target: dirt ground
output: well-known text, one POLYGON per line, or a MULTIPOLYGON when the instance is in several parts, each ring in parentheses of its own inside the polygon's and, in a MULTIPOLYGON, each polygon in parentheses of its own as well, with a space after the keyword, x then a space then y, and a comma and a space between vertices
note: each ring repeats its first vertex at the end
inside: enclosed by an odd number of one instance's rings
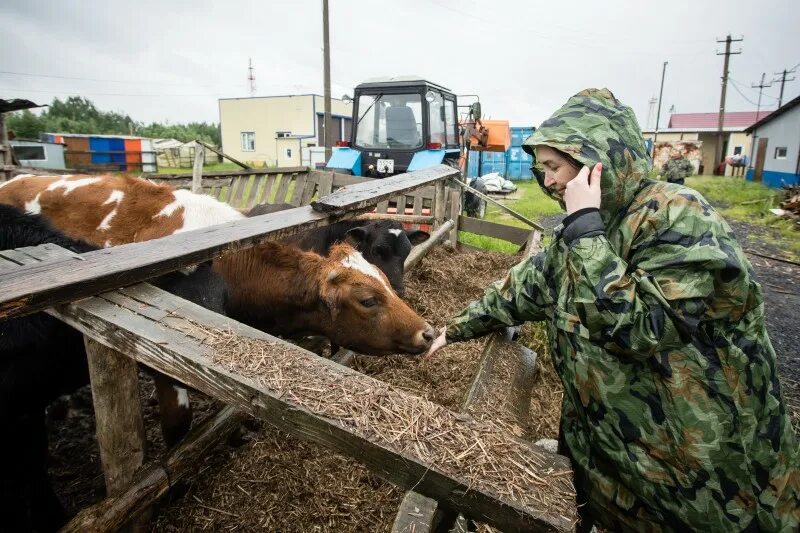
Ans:
MULTIPOLYGON (((194 475, 159 505, 152 525, 153 531, 235 530, 304 531, 389 531, 403 493, 366 471, 356 462, 315 445, 304 443, 260 422, 249 423, 234 447, 229 443, 220 446, 201 460, 194 475)), ((410 304, 436 326, 480 294, 488 284, 502 277, 518 258, 498 253, 461 254, 438 249, 407 277, 410 304)), ((66 407, 53 408, 50 429, 52 479, 70 514, 101 499, 104 494, 89 390, 84 388, 66 407)), ((354 368, 453 409, 459 408, 483 350, 483 340, 445 348, 438 357, 425 361, 403 357, 381 358, 359 357, 354 364, 354 368)), ((800 435, 800 333, 795 314, 800 307, 800 267, 750 255, 756 275, 763 288, 769 332, 778 356, 778 365, 787 402, 800 435)), ((529 429, 533 438, 555 437, 562 390, 549 362, 541 330, 527 328, 523 341, 540 353, 529 429)), ((157 458, 164 450, 158 427, 158 409, 150 379, 143 374, 140 383, 151 458, 157 458)), ((780 248, 764 239, 746 237, 766 230, 736 222, 732 226, 746 248, 770 255, 780 255, 780 248)), ((210 414, 220 406, 197 393, 191 395, 197 421, 210 414)), ((548 226, 557 224, 561 217, 554 217, 548 226)))

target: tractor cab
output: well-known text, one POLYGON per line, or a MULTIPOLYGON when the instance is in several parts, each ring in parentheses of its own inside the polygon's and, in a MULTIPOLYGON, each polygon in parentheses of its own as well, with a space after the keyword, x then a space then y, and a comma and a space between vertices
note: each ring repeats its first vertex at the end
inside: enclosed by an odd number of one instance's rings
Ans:
POLYGON ((364 177, 382 178, 443 163, 457 164, 459 156, 459 131, 456 96, 447 88, 413 76, 371 80, 356 86, 352 100, 353 109, 351 139, 339 143, 325 168, 364 177))

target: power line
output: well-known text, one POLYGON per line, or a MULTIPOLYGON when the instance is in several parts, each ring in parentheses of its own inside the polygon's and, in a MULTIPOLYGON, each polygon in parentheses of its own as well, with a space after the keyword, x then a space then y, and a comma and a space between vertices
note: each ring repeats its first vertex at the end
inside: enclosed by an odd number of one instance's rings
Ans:
POLYGON ((757 103, 751 100, 739 89, 738 85, 734 80, 730 79, 734 88, 744 100, 753 105, 757 105, 757 103))

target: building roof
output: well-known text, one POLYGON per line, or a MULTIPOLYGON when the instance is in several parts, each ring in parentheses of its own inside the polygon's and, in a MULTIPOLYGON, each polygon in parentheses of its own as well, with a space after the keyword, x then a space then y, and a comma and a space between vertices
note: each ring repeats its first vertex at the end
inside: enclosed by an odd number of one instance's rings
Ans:
POLYGON ((750 133, 754 130, 786 112, 800 104, 800 95, 785 104, 778 109, 767 116, 762 118, 758 121, 748 127, 745 131, 746 133, 750 133))
MULTIPOLYGON (((718 125, 719 113, 714 112, 710 113, 680 113, 672 114, 669 121, 668 128, 687 130, 706 129, 716 129, 718 125)), ((768 111, 752 112, 749 111, 745 112, 728 112, 724 113, 723 129, 730 128, 734 131, 742 131, 759 120, 769 115, 773 111, 768 111)))
POLYGON ((132 140, 136 140, 147 139, 144 137, 139 136, 108 134, 89 134, 67 133, 57 133, 45 132, 45 135, 59 136, 64 137, 68 137, 72 138, 74 137, 87 138, 91 137, 96 138, 123 139, 132 140))
POLYGON ((8 100, 0 99, 0 113, 4 113, 21 110, 42 107, 48 107, 45 105, 40 105, 33 102, 29 100, 21 99, 16 99, 8 100))
MULTIPOLYGON (((702 128, 662 128, 658 130, 658 134, 671 133, 717 133, 717 126, 712 127, 702 128)), ((743 131, 742 127, 723 127, 723 133, 734 133, 743 131)), ((642 130, 642 134, 651 134, 655 133, 655 129, 648 129, 642 130)))

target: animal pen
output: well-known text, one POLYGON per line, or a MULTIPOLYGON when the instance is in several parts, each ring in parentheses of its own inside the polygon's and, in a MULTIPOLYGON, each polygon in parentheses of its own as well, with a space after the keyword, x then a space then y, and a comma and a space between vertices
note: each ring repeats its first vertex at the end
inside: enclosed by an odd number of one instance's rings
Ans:
POLYGON ((439 242, 457 246, 459 230, 487 235, 520 245, 528 255, 537 251, 542 233, 461 216, 460 171, 442 165, 377 181, 298 167, 205 173, 200 181, 189 176, 149 176, 177 187, 200 189, 241 210, 262 203, 291 203, 295 208, 149 241, 94 251, 80 255, 49 245, 0 252, 0 321, 44 310, 84 333, 97 423, 96 430, 107 491, 105 500, 83 510, 66 526, 65 531, 108 531, 149 520, 148 508, 191 472, 198 458, 227 436, 246 416, 257 417, 295 437, 327 447, 364 465, 368 470, 408 492, 396 515, 393 532, 430 532, 457 513, 506 531, 571 531, 578 518, 568 459, 531 445, 514 431, 514 424, 529 408, 532 354, 497 332, 486 345, 461 412, 456 412, 348 368, 346 353, 331 360, 188 302, 147 284, 145 280, 247 247, 353 217, 388 218, 433 228, 430 240, 414 248, 405 263, 409 271, 439 242), (137 364, 146 365, 228 405, 191 431, 181 443, 158 462, 143 464, 146 443, 138 394, 137 364), (487 400, 490 388, 508 388, 510 401, 499 405, 487 400), (491 414, 487 417, 470 416, 477 411, 491 414))

